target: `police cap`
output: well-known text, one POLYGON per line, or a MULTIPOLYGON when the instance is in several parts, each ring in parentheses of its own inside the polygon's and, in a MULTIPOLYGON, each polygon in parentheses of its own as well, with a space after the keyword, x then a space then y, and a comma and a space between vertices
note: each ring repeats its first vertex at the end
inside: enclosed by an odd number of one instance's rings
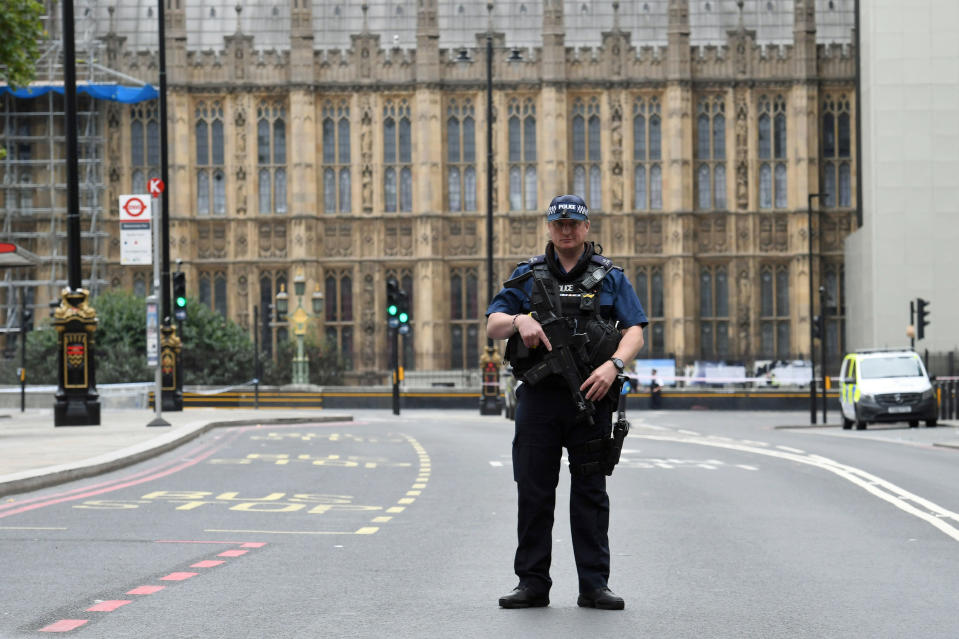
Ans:
POLYGON ((554 197, 546 211, 547 215, 547 220, 550 222, 562 219, 581 220, 588 220, 589 210, 584 200, 580 196, 570 194, 554 197))

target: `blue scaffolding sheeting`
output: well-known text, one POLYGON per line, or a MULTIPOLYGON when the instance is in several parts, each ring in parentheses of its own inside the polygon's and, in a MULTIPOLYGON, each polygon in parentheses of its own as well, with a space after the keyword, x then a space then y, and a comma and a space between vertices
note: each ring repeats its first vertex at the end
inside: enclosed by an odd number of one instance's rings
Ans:
MULTIPOLYGON (((158 98, 158 90, 149 84, 142 87, 130 87, 114 84, 82 84, 77 86, 77 93, 89 95, 95 99, 99 99, 131 104, 158 98)), ((18 98, 33 98, 42 96, 52 91, 63 96, 64 90, 63 86, 53 85, 34 86, 12 90, 9 86, 0 86, 0 96, 8 93, 18 98)))

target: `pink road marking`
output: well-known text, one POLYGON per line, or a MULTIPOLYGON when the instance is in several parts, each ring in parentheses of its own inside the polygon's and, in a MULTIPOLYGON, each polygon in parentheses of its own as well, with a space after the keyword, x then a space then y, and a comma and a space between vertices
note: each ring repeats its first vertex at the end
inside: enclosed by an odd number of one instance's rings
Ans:
POLYGON ((111 612, 122 606, 126 605, 132 602, 131 600, 107 600, 96 604, 85 610, 89 612, 111 612))
POLYGON ((239 547, 244 548, 259 548, 264 546, 267 544, 264 542, 246 542, 239 547))
POLYGON ((69 632, 80 626, 87 623, 90 620, 63 619, 38 630, 41 632, 69 632))
POLYGON ((213 544, 236 545, 244 543, 245 542, 233 541, 220 541, 190 540, 158 540, 154 543, 172 543, 195 544, 213 544))
MULTIPOLYGON (((39 508, 59 503, 83 498, 117 490, 167 476, 203 461, 231 443, 230 438, 201 455, 195 457, 191 460, 161 472, 131 481, 71 496, 62 497, 30 505, 0 514, 0 519, 39 508)), ((243 431, 237 430, 234 434, 233 439, 243 431)), ((194 452, 178 459, 182 459, 196 453, 194 452)))
POLYGON ((225 563, 224 561, 212 560, 204 560, 191 565, 190 567, 197 568, 205 568, 214 567, 225 563))
POLYGON ((133 595, 146 595, 153 594, 165 588, 165 586, 161 586, 145 585, 133 589, 124 594, 133 595))
POLYGON ((225 557, 237 557, 245 554, 249 551, 245 550, 229 550, 220 553, 216 556, 225 557))
POLYGON ((180 581, 188 579, 200 573, 193 572, 175 572, 159 579, 161 580, 172 581, 180 581))

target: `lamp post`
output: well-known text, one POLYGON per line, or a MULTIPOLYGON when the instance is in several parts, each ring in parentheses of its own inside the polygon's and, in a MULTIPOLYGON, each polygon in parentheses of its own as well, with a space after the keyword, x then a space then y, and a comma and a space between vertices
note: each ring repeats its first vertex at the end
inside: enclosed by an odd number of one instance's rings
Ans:
MULTIPOLYGON (((305 277, 299 273, 294 279, 294 293, 297 298, 297 307, 292 316, 293 331, 297 342, 297 350, 292 363, 292 384, 297 385, 307 385, 309 381, 309 369, 308 360, 305 353, 304 340, 307 330, 307 323, 309 319, 320 316, 322 312, 324 301, 323 294, 317 289, 311 294, 312 308, 312 314, 307 312, 303 307, 303 296, 305 292, 305 277)), ((285 287, 281 284, 281 290, 276 296, 277 311, 281 315, 285 315, 289 308, 289 294, 285 291, 285 287)))
POLYGON ((828 322, 826 314, 827 310, 826 295, 826 290, 824 286, 820 284, 819 289, 821 323, 820 343, 821 341, 821 362, 823 383, 822 384, 822 422, 824 426, 827 422, 827 396, 826 373, 826 354, 827 330, 828 322))
POLYGON ((811 371, 811 377, 809 394, 810 406, 810 421, 811 425, 816 425, 816 388, 814 334, 814 298, 813 275, 813 255, 812 202, 814 198, 820 198, 820 193, 809 193, 807 200, 807 230, 808 252, 808 275, 809 327, 811 371))

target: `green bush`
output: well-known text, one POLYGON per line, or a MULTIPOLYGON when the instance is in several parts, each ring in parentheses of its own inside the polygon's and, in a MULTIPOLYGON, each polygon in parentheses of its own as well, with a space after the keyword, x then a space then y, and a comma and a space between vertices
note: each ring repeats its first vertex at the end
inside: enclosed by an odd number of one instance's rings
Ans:
MULTIPOLYGON (((187 315, 180 337, 183 344, 180 363, 185 385, 227 385, 245 382, 254 377, 253 341, 245 329, 192 299, 187 306, 187 315)), ((91 303, 97 312, 98 324, 96 335, 96 379, 98 384, 154 381, 155 368, 147 366, 145 325, 146 307, 145 299, 126 292, 109 291, 96 297, 91 303)), ((49 326, 27 333, 27 383, 33 385, 57 384, 57 333, 49 326)), ((314 332, 305 337, 305 350, 310 366, 310 383, 325 385, 342 383, 343 368, 334 348, 319 344, 314 332)), ((295 340, 280 343, 275 361, 261 354, 262 385, 282 385, 291 383, 292 361, 296 351, 295 340)), ((0 384, 16 384, 20 358, 18 349, 14 358, 0 362, 0 384)))

